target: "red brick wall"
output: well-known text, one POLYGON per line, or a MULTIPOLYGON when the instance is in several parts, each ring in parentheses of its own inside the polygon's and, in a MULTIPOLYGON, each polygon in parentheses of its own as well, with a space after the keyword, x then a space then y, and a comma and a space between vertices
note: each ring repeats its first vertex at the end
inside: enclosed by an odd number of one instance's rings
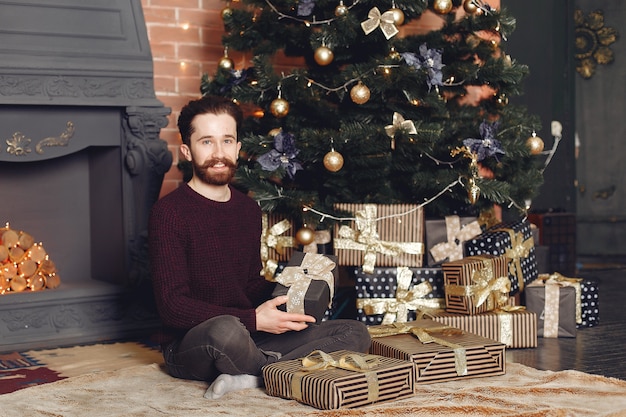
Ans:
MULTIPOLYGON (((168 126, 161 131, 161 138, 166 140, 174 158, 173 166, 166 175, 161 192, 161 196, 166 194, 178 186, 182 180, 182 176, 177 167, 180 139, 176 125, 180 108, 191 99, 200 97, 200 80, 204 73, 213 74, 224 51, 221 41, 223 26, 221 11, 226 6, 226 2, 219 0, 142 0, 143 10, 153 57, 156 96, 168 107, 172 108, 168 126)), ((439 28, 444 21, 434 13, 428 12, 419 20, 401 28, 401 35, 410 33, 423 32, 439 28)), ((234 62, 236 68, 243 68, 249 65, 249 56, 229 50, 229 56, 234 62)), ((294 63, 280 59, 276 62, 286 68, 294 63)), ((500 7, 500 0, 488 0, 492 7, 500 7)))

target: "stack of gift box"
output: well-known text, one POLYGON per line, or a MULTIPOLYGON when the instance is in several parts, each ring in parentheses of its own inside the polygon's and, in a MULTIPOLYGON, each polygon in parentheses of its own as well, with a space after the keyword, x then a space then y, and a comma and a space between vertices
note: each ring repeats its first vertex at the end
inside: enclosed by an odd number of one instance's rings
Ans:
MULTIPOLYGON (((324 257, 349 271, 355 282, 357 319, 368 325, 373 340, 368 354, 352 352, 315 352, 304 360, 279 362, 263 369, 269 395, 291 398, 321 409, 353 407, 410 396, 417 385, 466 378, 493 376, 505 373, 505 348, 535 348, 539 337, 575 337, 577 329, 596 325, 599 321, 597 281, 566 277, 557 272, 539 274, 536 252, 536 233, 527 218, 488 225, 476 218, 452 216, 436 220, 425 220, 419 205, 339 204, 335 209, 351 214, 351 222, 337 224, 332 233, 334 256, 293 252, 289 266, 299 268, 313 256, 324 257)), ((322 302, 323 308, 315 310, 317 317, 322 317, 332 298, 332 283, 322 284, 318 281, 317 290, 310 286, 311 306, 322 302)), ((284 293, 291 284, 277 284, 284 293)), ((315 268, 305 265, 305 272, 315 268)))

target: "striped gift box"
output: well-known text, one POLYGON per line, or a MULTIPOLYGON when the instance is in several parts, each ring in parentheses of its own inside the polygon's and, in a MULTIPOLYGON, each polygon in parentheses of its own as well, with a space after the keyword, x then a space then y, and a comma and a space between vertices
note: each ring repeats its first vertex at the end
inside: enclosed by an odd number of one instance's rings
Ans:
POLYGON ((470 315, 482 313, 493 310, 498 306, 496 300, 492 297, 500 297, 508 299, 509 290, 504 293, 497 289, 491 293, 488 299, 478 306, 476 295, 461 295, 462 291, 468 294, 472 291, 473 287, 478 287, 477 274, 484 272, 489 268, 492 270, 488 277, 482 277, 488 280, 496 279, 500 277, 509 277, 508 259, 504 256, 483 255, 468 257, 458 260, 445 263, 442 266, 444 273, 444 288, 446 303, 446 311, 454 313, 466 314, 470 315))
MULTIPOLYGON (((428 333, 435 338, 434 342, 422 343, 414 334, 401 334, 383 337, 373 337, 370 353, 403 360, 411 361, 415 367, 416 384, 424 384, 479 377, 502 375, 506 373, 505 345, 494 340, 447 326, 430 319, 422 319, 403 324, 410 327, 421 329, 432 330, 428 333)), ((371 326, 370 329, 381 328, 385 326, 371 326)))
MULTIPOLYGON (((354 371, 331 367, 325 369, 313 371, 303 371, 302 360, 294 360, 280 361, 266 366, 262 369, 267 394, 272 396, 295 400, 322 410, 329 410, 343 408, 354 408, 369 404, 401 399, 410 397, 414 395, 414 368, 411 362, 385 357, 378 357, 376 366, 366 371, 354 371)), ((344 350, 330 353, 331 358, 338 361, 342 356, 349 354, 365 355, 361 353, 352 352, 344 350)))
POLYGON ((526 310, 517 310, 509 312, 501 311, 488 312, 476 315, 469 315, 455 314, 447 312, 436 312, 431 315, 432 319, 438 322, 457 328, 461 329, 466 332, 473 333, 486 338, 498 341, 505 344, 509 348, 532 348, 537 347, 537 318, 536 313, 526 310))
POLYGON ((374 265, 364 264, 366 255, 375 255, 375 266, 394 266, 421 267, 423 263, 424 249, 424 220, 422 207, 414 204, 365 204, 339 203, 334 205, 334 210, 351 213, 357 220, 347 224, 336 224, 334 232, 334 250, 341 266, 363 266, 366 273, 372 273, 374 265), (353 237, 345 237, 341 230, 352 232, 353 237), (386 254, 387 249, 395 250, 399 254, 395 255, 386 254))

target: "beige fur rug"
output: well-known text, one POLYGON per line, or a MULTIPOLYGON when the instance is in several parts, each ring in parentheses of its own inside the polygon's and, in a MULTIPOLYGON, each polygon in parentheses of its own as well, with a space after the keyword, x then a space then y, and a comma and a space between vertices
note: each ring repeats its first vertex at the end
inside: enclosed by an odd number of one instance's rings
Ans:
POLYGON ((316 416, 336 417, 353 416, 399 416, 403 417, 462 416, 560 416, 626 416, 626 381, 587 374, 575 371, 541 371, 514 363, 507 363, 507 375, 462 380, 419 386, 416 395, 409 399, 371 405, 359 408, 322 411, 293 401, 267 396, 263 389, 251 389, 228 394, 214 402, 203 398, 207 383, 179 380, 168 376, 157 363, 130 367, 119 370, 95 372, 21 390, 0 396, 0 414, 4 417, 44 417, 177 416, 299 417, 316 416))

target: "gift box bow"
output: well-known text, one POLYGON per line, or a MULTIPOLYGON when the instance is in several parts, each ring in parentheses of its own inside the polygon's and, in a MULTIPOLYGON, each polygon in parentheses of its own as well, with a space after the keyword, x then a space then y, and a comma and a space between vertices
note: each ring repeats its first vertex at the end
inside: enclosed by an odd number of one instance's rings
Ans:
POLYGON ((413 326, 402 323, 393 323, 389 325, 385 325, 368 327, 368 330, 372 338, 393 336, 397 335, 408 334, 415 336, 422 344, 435 343, 451 348, 453 350, 455 358, 455 370, 458 376, 462 376, 467 375, 467 360, 466 349, 462 346, 433 335, 440 332, 443 337, 464 334, 463 330, 444 325, 427 328, 422 328, 417 326, 413 326))
POLYGON ((471 239, 481 234, 482 229, 478 221, 474 221, 461 227, 461 222, 459 216, 445 216, 447 238, 447 242, 442 242, 435 245, 431 248, 430 252, 436 262, 439 262, 447 258, 450 261, 458 260, 463 258, 463 242, 471 239))
POLYGON ((364 374, 368 385, 368 401, 373 402, 377 401, 379 396, 379 390, 378 375, 372 369, 379 365, 379 357, 375 355, 362 354, 358 353, 349 353, 341 356, 336 360, 329 354, 320 350, 315 350, 302 359, 302 367, 299 372, 295 373, 291 383, 292 397, 297 400, 302 401, 302 385, 301 381, 304 376, 311 372, 326 370, 332 368, 341 369, 354 372, 360 372, 364 374))
POLYGON ((331 234, 329 230, 318 230, 314 232, 314 237, 313 242, 306 245, 304 245, 302 251, 306 253, 318 253, 318 245, 322 245, 327 244, 331 242, 331 234))
POLYGON ((505 250, 505 255, 510 261, 509 266, 510 274, 518 278, 519 290, 523 291, 525 283, 524 284, 523 273, 521 265, 521 259, 526 258, 530 255, 530 251, 534 248, 534 243, 532 237, 525 239, 522 232, 515 232, 513 229, 502 228, 498 229, 494 229, 493 232, 506 232, 509 234, 511 242, 511 247, 505 250))
POLYGON ((450 295, 471 297, 473 302, 476 307, 480 307, 483 303, 487 302, 487 310, 493 310, 505 305, 508 300, 508 295, 510 291, 510 281, 507 276, 496 277, 494 271, 492 259, 482 259, 482 268, 473 270, 471 278, 473 284, 467 285, 461 285, 449 284, 445 286, 445 292, 450 295))
POLYGON ((377 28, 380 27, 387 40, 389 39, 398 33, 398 29, 394 26, 394 13, 390 10, 381 14, 380 10, 376 7, 373 7, 368 14, 368 19, 360 24, 365 34, 368 35, 377 28))
POLYGON ((423 297, 432 292, 432 286, 426 281, 411 287, 413 275, 412 271, 407 267, 398 267, 396 276, 397 282, 396 298, 363 298, 357 299, 357 308, 363 309, 366 315, 384 314, 382 324, 389 324, 395 322, 407 322, 409 310, 419 311, 441 309, 445 307, 445 300, 434 298, 428 299, 423 297))
POLYGON ((373 273, 377 253, 392 256, 397 256, 402 253, 418 255, 423 254, 423 242, 398 242, 380 241, 376 226, 376 220, 377 207, 373 204, 366 204, 363 210, 358 210, 355 214, 357 231, 345 225, 339 227, 338 236, 334 241, 335 249, 359 250, 364 252, 364 261, 362 266, 364 273, 373 273))
POLYGON ((541 282, 545 285, 557 285, 561 287, 568 287, 566 286, 574 287, 576 294, 576 323, 581 325, 582 321, 582 286, 581 284, 583 280, 582 278, 569 278, 564 276, 556 272, 551 274, 539 274, 538 278, 537 280, 541 282))
POLYGON ((302 261, 299 266, 288 266, 275 278, 277 282, 289 288, 287 294, 288 298, 287 305, 287 311, 295 313, 304 314, 304 299, 307 291, 312 280, 322 280, 328 284, 330 291, 330 298, 328 307, 332 306, 332 300, 334 296, 334 276, 332 272, 336 265, 332 260, 322 254, 305 253, 302 261))
POLYGON ((295 240, 289 236, 280 236, 292 227, 289 220, 285 219, 269 227, 269 220, 267 214, 263 214, 262 219, 261 252, 261 257, 263 265, 263 269, 259 273, 269 280, 273 280, 274 275, 278 265, 276 260, 270 259, 269 250, 271 248, 275 249, 280 255, 284 254, 284 249, 288 247, 295 247, 295 240))

